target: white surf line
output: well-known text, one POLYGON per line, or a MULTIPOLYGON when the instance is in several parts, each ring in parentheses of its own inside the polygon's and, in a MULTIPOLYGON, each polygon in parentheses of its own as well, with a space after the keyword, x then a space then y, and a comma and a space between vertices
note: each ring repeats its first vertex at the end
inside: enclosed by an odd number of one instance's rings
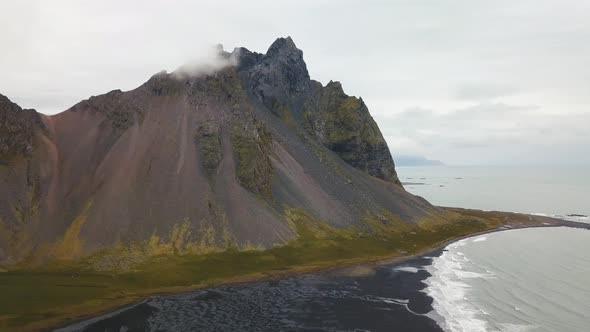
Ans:
POLYGON ((474 239, 466 238, 451 244, 446 247, 448 250, 443 252, 440 256, 434 258, 432 264, 425 269, 432 275, 423 282, 428 286, 423 290, 433 301, 433 311, 426 316, 435 320, 444 331, 457 332, 461 331, 465 332, 486 331, 487 325, 486 321, 478 317, 478 314, 483 314, 468 298, 470 286, 466 281, 466 279, 486 277, 482 274, 464 270, 463 264, 468 262, 458 249, 470 242, 474 241, 474 239))
POLYGON ((487 236, 480 236, 475 238, 471 241, 474 242, 482 242, 487 240, 487 236))

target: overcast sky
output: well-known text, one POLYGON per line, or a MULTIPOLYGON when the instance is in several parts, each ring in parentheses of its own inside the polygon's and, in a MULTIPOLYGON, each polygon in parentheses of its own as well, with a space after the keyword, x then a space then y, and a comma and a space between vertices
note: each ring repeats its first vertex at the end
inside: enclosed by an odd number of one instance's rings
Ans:
POLYGON ((487 164, 590 163, 590 0, 488 0, 280 1, 62 1, 3 1, 0 5, 0 92, 21 105, 48 114, 63 111, 82 99, 116 89, 129 90, 143 83, 153 74, 163 69, 172 71, 184 63, 200 58, 211 45, 221 43, 230 50, 239 45, 263 53, 278 36, 291 36, 304 54, 311 77, 325 84, 331 79, 341 81, 347 93, 363 97, 387 140, 393 154, 413 154, 441 160, 449 164, 487 164))

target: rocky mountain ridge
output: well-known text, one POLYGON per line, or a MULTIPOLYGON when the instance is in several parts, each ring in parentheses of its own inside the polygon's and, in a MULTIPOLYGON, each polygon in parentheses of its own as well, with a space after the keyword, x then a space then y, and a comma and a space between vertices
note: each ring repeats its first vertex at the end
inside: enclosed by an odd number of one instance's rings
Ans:
POLYGON ((303 57, 303 52, 297 48, 291 37, 277 39, 271 46, 265 55, 253 53, 243 48, 236 49, 239 61, 238 71, 248 87, 250 94, 258 98, 273 114, 288 121, 293 119, 320 142, 354 167, 363 170, 373 176, 387 180, 400 185, 392 158, 386 143, 377 125, 374 121, 362 99, 345 95, 341 83, 331 81, 324 87, 321 83, 310 79, 303 57))
POLYGON ((263 55, 239 47, 231 53, 222 52, 220 56, 236 58, 236 62, 212 73, 194 75, 160 72, 136 89, 125 92, 118 90, 90 98, 57 115, 47 116, 31 110, 23 110, 5 97, 0 98, 0 264, 57 259, 75 259, 111 247, 140 245, 155 252, 166 250, 176 253, 201 253, 228 248, 268 247, 285 243, 298 236, 296 225, 304 220, 314 220, 338 228, 355 228, 362 232, 369 229, 371 223, 411 223, 438 215, 439 211, 424 200, 408 193, 401 187, 389 149, 362 99, 346 95, 338 81, 324 85, 310 79, 302 53, 290 38, 278 38, 263 55))

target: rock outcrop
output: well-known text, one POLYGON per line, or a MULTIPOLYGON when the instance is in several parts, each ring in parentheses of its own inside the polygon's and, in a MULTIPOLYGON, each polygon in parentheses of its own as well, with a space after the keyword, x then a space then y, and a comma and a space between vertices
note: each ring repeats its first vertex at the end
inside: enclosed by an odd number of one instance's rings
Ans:
POLYGON ((34 147, 34 143, 33 138, 35 130, 42 128, 41 117, 36 111, 26 109, 24 111, 21 107, 11 101, 5 96, 0 94, 0 163, 7 164, 13 159, 19 156, 27 158, 31 157, 34 147))
POLYGON ((291 37, 277 39, 271 46, 265 55, 253 53, 243 48, 234 50, 238 53, 240 73, 247 86, 248 91, 265 105, 273 114, 287 122, 295 122, 349 164, 373 176, 401 185, 396 173, 394 163, 384 138, 362 99, 346 95, 340 83, 331 81, 324 87, 321 83, 311 80, 303 56, 303 52, 297 48, 291 37))

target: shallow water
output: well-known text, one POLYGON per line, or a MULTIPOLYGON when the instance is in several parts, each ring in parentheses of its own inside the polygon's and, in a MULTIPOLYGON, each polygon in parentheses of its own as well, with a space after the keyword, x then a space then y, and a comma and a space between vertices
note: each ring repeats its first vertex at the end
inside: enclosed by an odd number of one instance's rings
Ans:
POLYGON ((436 312, 430 315, 439 321, 446 331, 480 332, 485 331, 552 331, 561 332, 590 331, 590 231, 560 227, 552 228, 513 230, 467 239, 451 244, 441 256, 434 258, 432 265, 426 269, 433 275, 425 281, 428 286, 425 290, 434 300, 433 306, 436 312))

